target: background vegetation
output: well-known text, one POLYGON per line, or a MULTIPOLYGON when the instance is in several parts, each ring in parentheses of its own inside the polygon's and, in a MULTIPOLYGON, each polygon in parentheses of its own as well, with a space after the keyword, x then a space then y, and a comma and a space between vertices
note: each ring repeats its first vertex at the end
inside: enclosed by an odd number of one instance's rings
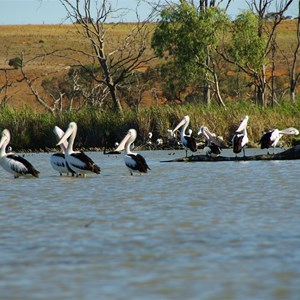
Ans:
MULTIPOLYGON (((229 147, 232 136, 240 121, 245 115, 249 115, 248 131, 250 146, 257 146, 263 131, 274 128, 283 129, 287 127, 293 127, 300 128, 300 103, 298 99, 295 104, 283 103, 273 108, 269 107, 261 108, 252 103, 240 102, 232 102, 225 112, 220 106, 214 104, 208 107, 201 104, 169 105, 143 108, 138 112, 127 109, 124 114, 98 111, 93 109, 85 109, 78 112, 67 112, 55 115, 48 113, 41 113, 30 110, 16 110, 5 108, 0 111, 0 129, 8 128, 12 134, 11 145, 15 151, 49 151, 56 147, 56 140, 52 130, 56 124, 65 131, 70 121, 78 122, 78 132, 75 144, 75 148, 90 150, 103 150, 103 148, 113 148, 115 142, 119 142, 130 128, 135 128, 138 132, 138 138, 135 146, 145 146, 149 132, 153 132, 153 143, 158 138, 164 139, 165 143, 160 149, 169 148, 169 137, 166 129, 173 129, 184 115, 189 115, 191 120, 189 128, 193 129, 193 134, 196 138, 198 130, 201 125, 206 125, 213 132, 222 137, 229 147)), ((285 137, 282 141, 283 145, 292 146, 300 137, 285 137)))

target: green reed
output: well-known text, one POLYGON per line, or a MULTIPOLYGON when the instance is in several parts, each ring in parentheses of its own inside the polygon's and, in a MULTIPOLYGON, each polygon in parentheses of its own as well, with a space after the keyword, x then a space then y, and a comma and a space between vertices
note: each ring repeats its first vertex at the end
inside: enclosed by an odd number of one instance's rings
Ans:
MULTIPOLYGON (((84 110, 77 112, 65 112, 61 114, 53 115, 49 113, 37 113, 27 109, 19 111, 7 108, 0 109, 0 129, 8 128, 12 135, 11 145, 16 150, 24 150, 43 151, 55 148, 56 142, 52 129, 56 125, 66 130, 69 122, 74 121, 78 123, 78 131, 75 143, 75 148, 94 148, 112 147, 116 141, 120 141, 130 128, 135 128, 138 133, 137 145, 145 143, 149 132, 153 133, 153 139, 167 137, 167 129, 173 129, 184 115, 189 115, 191 121, 189 126, 193 131, 195 137, 200 126, 205 125, 213 132, 223 137, 225 141, 229 142, 240 121, 245 115, 249 115, 248 132, 249 140, 256 144, 260 139, 262 132, 274 128, 283 129, 287 127, 294 127, 300 130, 300 100, 295 103, 284 102, 274 107, 260 107, 252 103, 240 102, 229 103, 226 110, 214 104, 208 107, 202 104, 194 105, 174 105, 154 106, 142 109, 138 112, 127 110, 122 115, 108 111, 102 112, 95 110, 84 110)), ((286 137, 285 141, 290 144, 299 137, 286 137)))

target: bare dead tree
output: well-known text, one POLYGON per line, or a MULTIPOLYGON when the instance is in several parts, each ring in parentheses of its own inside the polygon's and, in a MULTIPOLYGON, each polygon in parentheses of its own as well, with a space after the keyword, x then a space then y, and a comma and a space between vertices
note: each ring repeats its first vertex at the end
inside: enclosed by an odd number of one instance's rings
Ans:
POLYGON ((3 91, 4 95, 1 100, 0 105, 1 108, 5 107, 7 103, 11 97, 8 96, 8 90, 12 85, 13 84, 9 81, 8 74, 9 71, 14 70, 14 68, 0 68, 0 71, 4 72, 4 76, 5 80, 4 82, 0 87, 0 95, 3 91))
POLYGON ((78 32, 84 35, 84 36, 90 44, 92 49, 91 53, 85 52, 86 55, 97 61, 103 72, 102 78, 95 77, 96 81, 106 86, 110 94, 113 105, 115 111, 123 112, 122 106, 118 94, 118 87, 133 71, 146 65, 155 56, 145 57, 145 51, 147 48, 147 42, 150 32, 148 25, 153 16, 151 13, 145 20, 137 22, 116 48, 108 53, 106 47, 110 37, 109 30, 105 24, 118 14, 120 14, 124 11, 121 8, 117 9, 113 8, 109 0, 94 1, 90 0, 79 1, 59 0, 66 10, 69 19, 79 26, 78 32))
POLYGON ((300 76, 300 72, 297 72, 297 67, 298 59, 300 44, 300 2, 298 2, 298 11, 297 26, 297 30, 296 34, 297 40, 296 46, 293 54, 293 58, 292 67, 290 73, 290 98, 292 102, 295 102, 296 92, 296 88, 299 82, 300 76))

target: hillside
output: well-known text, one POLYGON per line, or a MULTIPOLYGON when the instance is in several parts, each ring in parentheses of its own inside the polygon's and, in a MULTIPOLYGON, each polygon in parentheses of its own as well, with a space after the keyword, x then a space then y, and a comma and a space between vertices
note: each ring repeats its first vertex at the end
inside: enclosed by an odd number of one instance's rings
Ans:
MULTIPOLYGON (((30 60, 38 55, 56 50, 67 48, 76 48, 86 52, 90 46, 86 39, 79 35, 75 25, 28 25, 22 26, 16 25, 14 26, 0 26, 0 36, 1 40, 0 49, 0 87, 3 87, 7 81, 9 86, 7 92, 8 99, 7 103, 11 106, 19 108, 27 106, 40 109, 40 105, 36 103, 33 95, 24 81, 20 82, 21 75, 19 70, 12 70, 8 65, 8 61, 13 58, 20 56, 22 52, 24 53, 25 61, 30 61, 26 65, 26 71, 29 75, 31 79, 36 78, 35 85, 42 96, 43 89, 39 86, 43 79, 66 74, 71 65, 75 65, 79 59, 82 63, 87 62, 86 57, 77 52, 76 56, 72 53, 72 60, 70 57, 48 56, 45 58, 30 60)), ((283 76, 288 73, 288 64, 282 53, 288 58, 292 58, 293 43, 295 45, 296 21, 284 21, 280 26, 278 37, 278 42, 280 49, 278 52, 276 75, 283 76)), ((107 51, 112 50, 131 28, 132 24, 121 24, 117 26, 113 25, 107 25, 110 37, 107 47, 107 51)), ((143 96, 142 105, 153 105, 154 101, 151 95, 151 91, 147 91, 143 96)), ((155 101, 155 104, 165 101, 159 95, 159 99, 155 101)), ((0 94, 0 99, 4 98, 5 92, 3 88, 0 94)), ((147 55, 152 54, 149 48, 147 55)), ((152 62, 152 66, 157 62, 152 62)))

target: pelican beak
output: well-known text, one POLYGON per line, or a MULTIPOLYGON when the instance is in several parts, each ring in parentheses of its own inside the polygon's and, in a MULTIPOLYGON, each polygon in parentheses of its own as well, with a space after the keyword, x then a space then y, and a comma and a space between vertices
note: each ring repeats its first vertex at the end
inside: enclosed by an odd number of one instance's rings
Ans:
POLYGON ((131 136, 130 133, 127 133, 126 135, 120 143, 119 146, 114 150, 117 151, 121 151, 125 149, 125 145, 130 136, 131 136))
POLYGON ((0 148, 1 148, 6 139, 6 136, 2 136, 1 140, 0 141, 0 148))
POLYGON ((182 119, 180 123, 173 129, 172 133, 173 133, 186 123, 186 120, 184 119, 182 119))
POLYGON ((73 131, 73 128, 70 128, 70 126, 61 138, 57 144, 57 146, 64 144, 65 145, 64 143, 67 143, 67 139, 69 138, 73 131))
POLYGON ((6 140, 7 142, 8 137, 6 133, 6 129, 4 129, 2 133, 2 136, 0 142, 0 149, 2 147, 5 142, 6 140))
MULTIPOLYGON (((64 131, 60 128, 61 127, 55 126, 53 130, 54 135, 55 134, 57 141, 61 141, 59 140, 63 137, 64 133, 64 131)), ((65 151, 68 146, 68 143, 69 142, 65 141, 61 144, 59 145, 62 146, 65 151)))
POLYGON ((203 131, 204 126, 201 126, 198 131, 197 135, 200 135, 203 131))
POLYGON ((236 132, 240 132, 247 128, 248 116, 245 116, 245 117, 240 124, 237 130, 236 131, 236 132))
POLYGON ((58 139, 59 141, 61 138, 64 134, 64 132, 60 127, 56 126, 55 126, 53 130, 53 132, 58 139))

